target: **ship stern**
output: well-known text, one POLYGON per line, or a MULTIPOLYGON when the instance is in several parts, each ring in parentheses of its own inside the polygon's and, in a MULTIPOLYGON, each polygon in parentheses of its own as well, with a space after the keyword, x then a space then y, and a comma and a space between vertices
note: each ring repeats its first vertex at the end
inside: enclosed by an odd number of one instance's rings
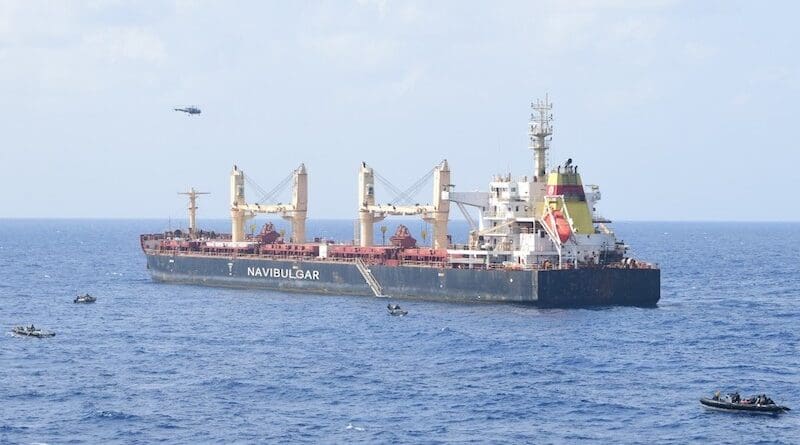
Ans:
POLYGON ((577 307, 622 305, 626 306, 655 307, 660 298, 660 269, 655 268, 639 269, 611 268, 584 268, 580 269, 543 270, 534 271, 538 305, 549 307, 577 307))

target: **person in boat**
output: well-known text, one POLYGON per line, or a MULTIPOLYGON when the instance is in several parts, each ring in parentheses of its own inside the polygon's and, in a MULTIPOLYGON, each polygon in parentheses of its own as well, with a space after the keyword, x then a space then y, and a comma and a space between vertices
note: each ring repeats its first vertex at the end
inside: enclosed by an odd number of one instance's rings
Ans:
POLYGON ((712 400, 719 401, 720 399, 720 392, 718 389, 714 394, 712 398, 712 400))
POLYGON ((741 399, 741 398, 738 392, 734 392, 734 393, 730 395, 730 399, 732 403, 740 403, 741 399))
POLYGON ((764 394, 760 394, 757 399, 756 404, 761 405, 772 405, 775 403, 771 399, 764 394))

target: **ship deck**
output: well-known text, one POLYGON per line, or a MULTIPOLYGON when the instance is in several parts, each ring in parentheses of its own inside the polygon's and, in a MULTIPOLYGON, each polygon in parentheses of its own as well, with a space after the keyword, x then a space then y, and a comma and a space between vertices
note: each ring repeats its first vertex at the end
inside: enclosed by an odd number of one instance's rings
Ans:
MULTIPOLYGON (((163 234, 141 234, 141 247, 146 254, 163 255, 176 255, 196 257, 213 257, 286 261, 299 261, 317 263, 362 263, 368 266, 379 266, 398 267, 403 266, 445 269, 512 270, 573 270, 577 266, 569 261, 560 265, 556 262, 548 261, 532 264, 522 264, 503 262, 476 261, 474 256, 482 254, 486 257, 493 252, 454 248, 450 249, 435 249, 427 247, 374 246, 364 247, 347 244, 340 244, 316 242, 312 243, 261 243, 256 239, 238 243, 231 243, 229 238, 221 237, 206 239, 190 240, 171 238, 163 234)), ((658 269, 658 265, 637 261, 624 263, 619 261, 606 264, 580 264, 579 268, 596 269, 658 269)))

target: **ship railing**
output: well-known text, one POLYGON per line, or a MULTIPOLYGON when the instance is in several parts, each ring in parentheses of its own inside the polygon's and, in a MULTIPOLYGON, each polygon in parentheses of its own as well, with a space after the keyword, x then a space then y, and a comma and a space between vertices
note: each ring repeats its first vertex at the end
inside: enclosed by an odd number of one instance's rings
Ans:
POLYGON ((429 261, 407 260, 402 260, 398 265, 405 266, 425 267, 436 268, 449 268, 449 267, 446 261, 429 261))
POLYGON ((521 270, 530 269, 530 267, 526 267, 526 265, 518 264, 509 265, 511 264, 494 263, 490 263, 487 265, 487 269, 496 270, 521 270))
POLYGON ((514 217, 516 216, 514 211, 499 210, 497 211, 486 211, 482 212, 481 216, 486 219, 506 218, 510 217, 514 217))
MULTIPOLYGON (((157 253, 169 255, 195 256, 202 257, 241 258, 264 259, 282 261, 295 261, 300 260, 308 262, 315 262, 328 263, 332 262, 341 263, 355 263, 361 260, 366 266, 387 264, 384 259, 374 259, 358 257, 338 257, 332 256, 326 257, 294 255, 281 255, 257 253, 208 251, 196 250, 166 249, 149 249, 147 253, 157 253)), ((436 261, 414 260, 398 260, 397 265, 402 266, 429 267, 429 268, 448 269, 454 268, 455 264, 451 264, 448 260, 436 261)), ((489 264, 488 269, 535 269, 535 266, 524 265, 511 267, 501 264, 489 264)), ((472 263, 472 269, 487 269, 486 263, 472 263)), ((459 263, 460 266, 469 266, 469 263, 459 263)))
MULTIPOLYGON (((239 258, 264 259, 286 261, 291 261, 300 260, 308 262, 330 262, 355 263, 359 258, 337 257, 320 257, 312 255, 307 256, 284 254, 286 255, 276 254, 255 253, 191 250, 169 249, 152 249, 149 251, 161 253, 187 256, 210 257, 239 258)), ((380 264, 380 261, 363 260, 365 264, 369 265, 374 264, 380 264)))
POLYGON ((538 265, 522 264, 507 265, 495 263, 485 264, 487 263, 452 263, 448 268, 461 269, 484 270, 494 270, 499 271, 503 270, 512 271, 529 271, 541 269, 543 268, 538 265))
POLYGON ((635 262, 627 264, 620 262, 602 266, 608 268, 621 269, 659 269, 658 263, 652 263, 641 261, 635 261, 635 262))

